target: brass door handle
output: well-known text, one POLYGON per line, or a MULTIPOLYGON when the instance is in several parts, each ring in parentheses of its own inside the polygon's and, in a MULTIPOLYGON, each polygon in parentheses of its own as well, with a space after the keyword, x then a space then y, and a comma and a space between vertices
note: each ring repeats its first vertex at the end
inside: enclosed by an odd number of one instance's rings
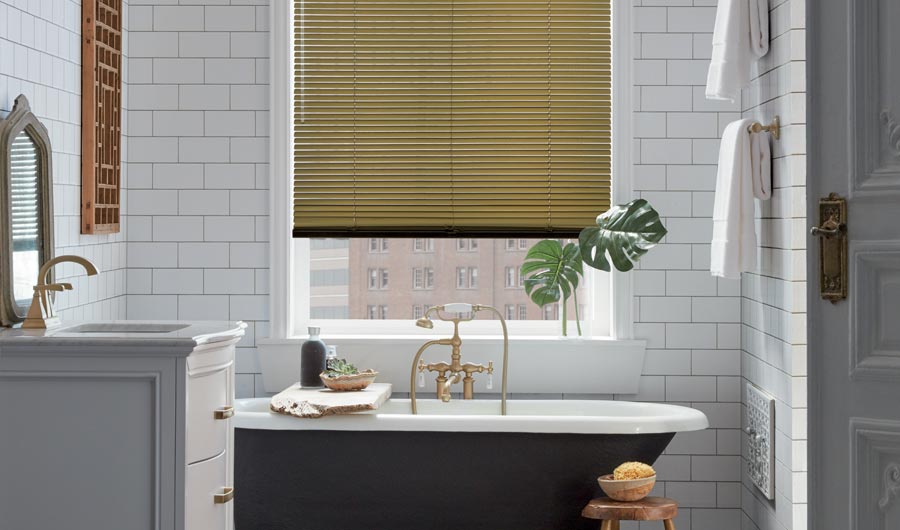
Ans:
POLYGON ((214 418, 217 420, 224 420, 230 418, 234 416, 234 407, 228 406, 214 411, 214 418))
POLYGON ((821 227, 813 226, 810 230, 810 235, 814 236, 830 238, 835 237, 843 237, 846 229, 846 225, 842 224, 835 227, 827 227, 828 222, 821 227))
POLYGON ((224 487, 222 493, 214 495, 214 504, 225 504, 233 500, 235 491, 233 487, 224 487))

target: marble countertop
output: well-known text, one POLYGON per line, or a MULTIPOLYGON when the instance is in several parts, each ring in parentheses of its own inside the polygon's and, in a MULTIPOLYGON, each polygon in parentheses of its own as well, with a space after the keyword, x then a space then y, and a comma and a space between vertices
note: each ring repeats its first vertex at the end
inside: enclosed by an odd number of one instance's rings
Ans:
POLYGON ((64 352, 81 353, 121 353, 133 352, 137 354, 157 353, 161 354, 188 355, 198 346, 241 339, 247 325, 240 321, 120 321, 103 321, 65 322, 59 327, 47 330, 39 330, 15 328, 0 331, 0 355, 16 353, 32 353, 43 354, 64 352))

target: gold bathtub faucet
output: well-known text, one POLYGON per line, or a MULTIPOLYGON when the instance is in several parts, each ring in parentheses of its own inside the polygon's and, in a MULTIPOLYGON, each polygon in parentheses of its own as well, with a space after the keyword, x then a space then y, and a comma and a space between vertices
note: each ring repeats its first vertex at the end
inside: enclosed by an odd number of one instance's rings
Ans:
POLYGON ((428 341, 420 347, 413 360, 410 383, 410 390, 412 413, 417 414, 415 377, 418 372, 424 385, 424 372, 436 372, 437 398, 445 403, 450 401, 453 385, 463 382, 463 398, 469 400, 474 398, 474 373, 487 373, 489 377, 488 389, 492 387, 492 378, 494 369, 492 360, 486 365, 471 363, 462 363, 461 352, 462 341, 459 335, 459 323, 473 320, 477 311, 491 311, 499 318, 503 331, 503 359, 501 413, 506 414, 507 363, 508 355, 508 336, 505 321, 497 310, 489 306, 473 304, 448 304, 429 308, 423 317, 415 323, 420 327, 430 329, 434 326, 430 316, 433 312, 440 320, 453 322, 454 332, 451 338, 428 341), (451 346, 451 360, 427 364, 420 359, 426 349, 435 345, 451 346), (468 317, 445 318, 441 311, 461 313, 469 313, 468 317))

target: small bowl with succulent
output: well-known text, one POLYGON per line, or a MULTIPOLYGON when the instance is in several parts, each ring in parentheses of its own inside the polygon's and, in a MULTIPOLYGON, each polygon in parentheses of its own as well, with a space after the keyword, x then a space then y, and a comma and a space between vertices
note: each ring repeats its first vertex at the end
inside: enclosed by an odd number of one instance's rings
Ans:
POLYGON ((326 368, 320 375, 321 380, 326 387, 334 391, 359 391, 364 389, 374 382, 379 372, 370 369, 361 372, 353 365, 343 359, 334 358, 328 360, 326 368))
POLYGON ((614 500, 621 501, 634 501, 641 500, 649 494, 656 482, 656 471, 650 466, 640 462, 625 462, 614 470, 613 474, 605 475, 598 478, 598 482, 601 488, 607 496, 614 500))

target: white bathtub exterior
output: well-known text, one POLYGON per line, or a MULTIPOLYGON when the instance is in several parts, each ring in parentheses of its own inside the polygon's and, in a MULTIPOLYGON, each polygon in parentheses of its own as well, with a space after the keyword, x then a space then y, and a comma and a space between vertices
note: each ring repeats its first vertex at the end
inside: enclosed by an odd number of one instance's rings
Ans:
POLYGON ((330 416, 314 419, 303 419, 270 412, 268 398, 237 399, 234 426, 239 429, 292 430, 393 431, 470 432, 573 433, 590 434, 631 434, 679 432, 701 430, 709 426, 707 418, 702 412, 688 407, 666 404, 620 401, 582 400, 508 400, 508 415, 500 416, 500 402, 496 400, 481 400, 442 402, 432 399, 417 399, 418 415, 411 414, 410 399, 390 399, 377 410, 347 415, 330 416))

